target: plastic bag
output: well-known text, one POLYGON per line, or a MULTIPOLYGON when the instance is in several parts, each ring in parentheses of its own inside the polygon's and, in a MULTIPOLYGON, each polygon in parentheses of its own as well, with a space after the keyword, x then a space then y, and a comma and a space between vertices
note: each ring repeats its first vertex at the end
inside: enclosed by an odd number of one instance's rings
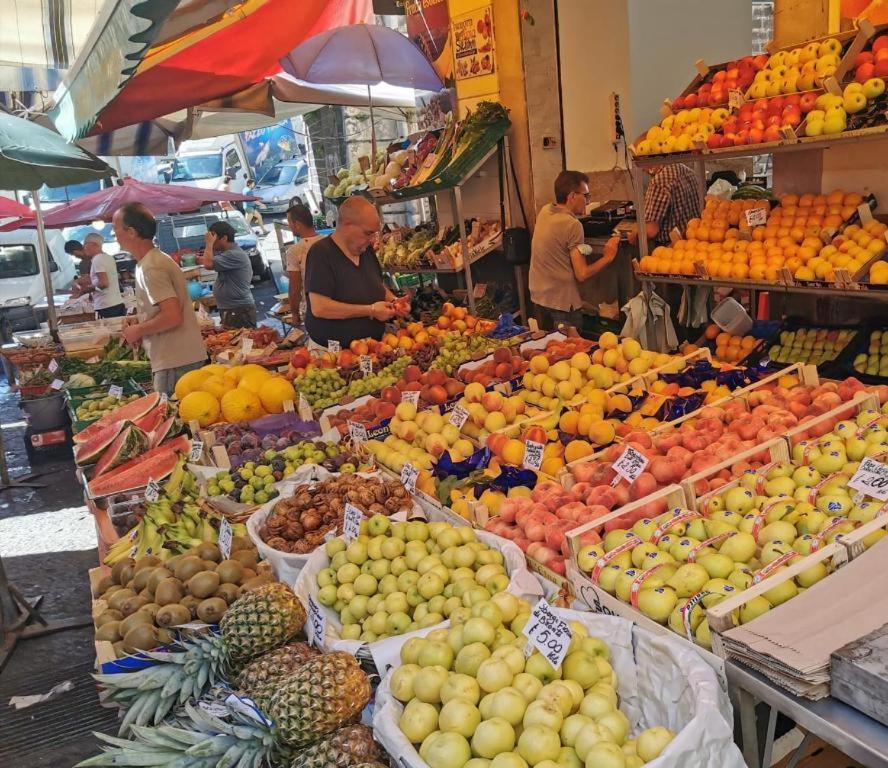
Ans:
MULTIPOLYGON (((733 742, 732 716, 730 703, 722 692, 712 669, 691 647, 676 638, 651 633, 622 618, 555 608, 555 612, 564 619, 580 621, 591 634, 604 640, 611 649, 611 663, 617 676, 620 708, 630 721, 632 738, 646 728, 661 725, 671 729, 678 734, 660 756, 647 764, 647 768, 745 768, 745 763, 739 750, 733 742)), ((403 768, 429 768, 397 725, 404 706, 391 695, 389 673, 377 688, 373 725, 375 737, 403 768)))

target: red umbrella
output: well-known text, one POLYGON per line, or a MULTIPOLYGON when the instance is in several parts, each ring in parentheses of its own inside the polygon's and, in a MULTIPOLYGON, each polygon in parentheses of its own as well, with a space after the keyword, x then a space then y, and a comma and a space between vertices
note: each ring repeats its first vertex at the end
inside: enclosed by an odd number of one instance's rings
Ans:
POLYGON ((5 231, 15 229, 30 221, 33 222, 34 218, 34 212, 26 206, 12 199, 0 196, 0 231, 5 231))
MULTIPOLYGON (((146 183, 128 177, 123 179, 123 183, 85 195, 69 203, 53 209, 44 215, 44 223, 47 228, 60 228, 85 224, 98 220, 110 220, 116 210, 126 203, 142 203, 156 215, 179 213, 197 210, 204 205, 224 201, 245 201, 258 199, 252 196, 196 187, 146 183)), ((23 226, 33 226, 27 222, 23 226)))

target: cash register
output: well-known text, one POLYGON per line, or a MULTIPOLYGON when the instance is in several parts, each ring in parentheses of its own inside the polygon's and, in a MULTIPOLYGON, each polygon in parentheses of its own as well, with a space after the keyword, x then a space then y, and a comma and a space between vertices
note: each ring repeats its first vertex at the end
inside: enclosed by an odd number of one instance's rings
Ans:
POLYGON ((630 201, 610 200, 603 203, 592 203, 586 214, 580 218, 586 238, 592 238, 609 237, 619 223, 635 216, 634 204, 630 201))

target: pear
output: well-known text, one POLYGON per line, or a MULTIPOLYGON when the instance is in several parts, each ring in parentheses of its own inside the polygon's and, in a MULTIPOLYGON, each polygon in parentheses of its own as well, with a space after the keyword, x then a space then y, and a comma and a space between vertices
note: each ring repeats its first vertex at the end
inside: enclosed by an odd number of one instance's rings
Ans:
POLYGON ((794 551, 791 545, 779 540, 774 540, 766 543, 761 552, 761 561, 765 566, 785 555, 794 551))
POLYGON ((645 542, 632 549, 631 556, 632 565, 637 568, 641 568, 647 555, 653 553, 658 553, 659 551, 657 546, 649 542, 645 542))
POLYGON ((737 591, 734 586, 722 578, 713 578, 706 582, 703 586, 701 591, 712 593, 703 597, 702 602, 705 608, 713 607, 725 597, 733 595, 737 591))
POLYGON ((677 539, 668 549, 669 553, 676 561, 683 562, 687 560, 688 556, 693 549, 701 543, 700 540, 690 537, 685 536, 677 539))
POLYGON ((749 533, 738 532, 722 543, 719 553, 730 558, 735 562, 742 563, 746 562, 755 555, 756 547, 756 539, 749 533))
POLYGON ((701 588, 710 578, 708 572, 701 565, 694 563, 688 563, 680 567, 666 583, 668 587, 671 587, 679 598, 688 598, 697 593, 701 588))
MULTIPOLYGON (((798 592, 796 584, 790 579, 775 586, 762 594, 769 602, 773 606, 777 606, 796 596, 798 592)), ((779 568, 772 574, 772 576, 782 572, 786 568, 779 568)))
POLYGON ((813 535, 805 534, 796 539, 793 543, 793 549, 805 557, 813 551, 817 540, 813 535))
POLYGON ((706 531, 707 537, 712 537, 727 533, 734 532, 736 527, 726 523, 716 520, 704 520, 704 526, 706 531))
POLYGON ((811 586, 824 578, 828 575, 828 571, 826 565, 822 562, 814 565, 796 576, 796 582, 799 587, 807 588, 811 586))
POLYGON ((734 562, 731 558, 719 553, 716 553, 697 558, 697 562, 702 566, 713 579, 722 579, 726 578, 734 568, 734 562))
POLYGON ((698 645, 708 650, 712 650, 711 637, 710 629, 708 624, 708 620, 704 619, 698 626, 695 632, 695 639, 698 645))
POLYGON ((764 545, 771 541, 780 540, 790 545, 794 541, 798 534, 794 525, 782 521, 776 521, 765 526, 760 530, 757 540, 760 545, 764 545))
POLYGON ((668 587, 658 587, 651 589, 642 589, 638 595, 638 608, 647 617, 661 624, 665 624, 670 614, 673 610, 677 602, 676 591, 668 587))
MULTIPOLYGON (((682 635, 686 635, 684 622, 685 618, 681 611, 689 601, 685 598, 682 598, 677 601, 676 607, 670 615, 668 621, 669 627, 678 634, 682 635)), ((705 617, 705 613, 699 602, 687 612, 690 626, 690 631, 693 633, 705 617)))
POLYGON ((610 565, 602 569, 599 578, 598 584, 606 593, 613 595, 615 592, 615 586, 617 578, 623 574, 623 569, 618 565, 610 565))
POLYGON ((747 568, 737 568, 729 575, 727 580, 733 585, 739 589, 742 590, 746 589, 752 585, 753 579, 752 572, 747 568))
POLYGON ((764 596, 758 596, 751 599, 740 608, 740 624, 746 624, 757 618, 771 609, 771 604, 764 596))

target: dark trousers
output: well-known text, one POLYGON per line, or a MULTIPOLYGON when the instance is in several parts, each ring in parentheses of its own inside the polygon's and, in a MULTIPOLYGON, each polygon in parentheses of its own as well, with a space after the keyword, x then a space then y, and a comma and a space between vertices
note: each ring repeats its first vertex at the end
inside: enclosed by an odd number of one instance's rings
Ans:
POLYGON ((558 330, 559 325, 570 325, 580 332, 582 325, 582 311, 578 310, 566 311, 551 309, 535 303, 536 317, 541 330, 552 331, 558 330))
POLYGON ((100 318, 104 318, 121 317, 126 315, 126 305, 123 303, 102 309, 95 310, 100 318))
POLYGON ((255 328, 257 325, 257 314, 255 306, 230 309, 220 309, 220 315, 223 327, 230 328, 255 328))

